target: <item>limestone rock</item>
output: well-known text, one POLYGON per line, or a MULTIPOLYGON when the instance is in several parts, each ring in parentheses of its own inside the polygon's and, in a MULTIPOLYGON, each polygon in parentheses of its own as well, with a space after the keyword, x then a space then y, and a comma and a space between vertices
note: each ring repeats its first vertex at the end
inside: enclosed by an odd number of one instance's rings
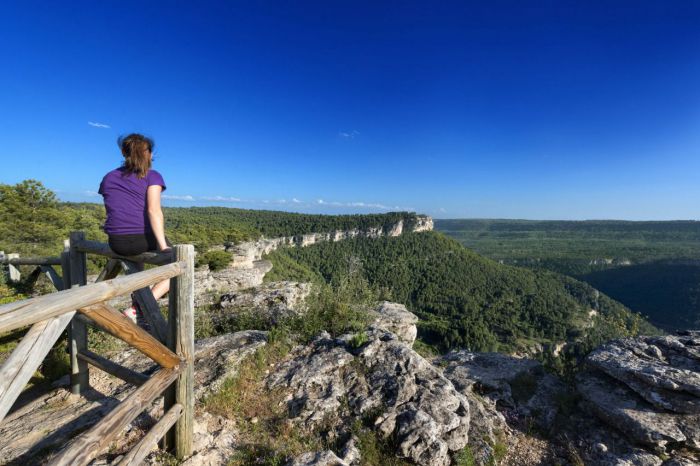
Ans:
POLYGON ((643 446, 652 451, 671 455, 675 461, 697 461, 700 447, 700 332, 692 331, 676 335, 631 338, 612 341, 593 351, 585 360, 589 370, 577 375, 577 389, 586 401, 588 408, 602 420, 625 434, 632 443, 643 446))
POLYGON ((372 325, 395 334, 403 342, 412 347, 417 335, 417 327, 418 317, 406 309, 405 305, 386 301, 379 304, 373 311, 376 317, 372 325))
POLYGON ((420 215, 416 219, 416 223, 413 228, 413 232, 432 231, 434 227, 434 223, 432 218, 428 216, 420 215))
POLYGON ((657 466, 661 465, 663 461, 658 456, 642 451, 631 453, 614 458, 606 464, 610 466, 657 466))
MULTIPOLYGON (((235 453, 235 448, 237 444, 237 438, 235 426, 232 421, 219 416, 212 415, 206 412, 197 413, 196 421, 194 425, 193 448, 193 455, 188 458, 179 464, 183 466, 215 466, 227 464, 229 460, 235 453)), ((153 461, 152 464, 158 464, 158 462, 153 461)))
POLYGON ((205 394, 217 390, 226 379, 235 375, 237 368, 242 360, 267 343, 267 332, 255 330, 247 330, 200 340, 195 343, 195 394, 198 400, 205 394))
MULTIPOLYGON (((659 408, 687 414, 700 413, 700 360, 694 360, 673 344, 680 342, 667 336, 660 338, 651 337, 635 339, 616 340, 597 349, 588 356, 587 363, 591 366, 624 383, 650 403, 659 408)), ((688 351, 693 350, 692 345, 688 351)))
POLYGON ((287 466, 349 466, 348 463, 339 458, 336 454, 329 450, 327 450, 320 452, 312 452, 304 453, 287 464, 287 466))
POLYGON ((221 296, 219 302, 221 308, 233 313, 238 310, 248 311, 253 309, 257 316, 273 325, 285 318, 298 315, 302 315, 305 311, 304 301, 311 291, 311 285, 307 283, 300 283, 288 281, 266 283, 260 286, 240 291, 232 291, 221 296))
POLYGON ((289 390, 288 405, 291 415, 300 426, 312 428, 331 423, 338 429, 348 420, 360 416, 371 416, 380 435, 395 438, 399 455, 422 465, 449 465, 448 452, 462 449, 467 444, 469 425, 469 405, 465 396, 456 391, 451 382, 441 375, 440 371, 402 342, 394 334, 378 328, 369 328, 367 342, 357 349, 351 346, 352 335, 345 335, 335 339, 323 333, 308 346, 294 348, 291 359, 276 368, 267 378, 268 388, 284 387, 289 390))
POLYGON ((239 290, 261 285, 265 274, 272 269, 272 264, 266 260, 259 260, 252 263, 250 267, 231 267, 221 270, 212 272, 205 266, 195 271, 195 305, 200 306, 216 302, 222 293, 230 292, 232 290, 239 290))
POLYGON ((434 360, 435 364, 443 367, 444 375, 463 393, 473 392, 481 395, 494 403, 513 409, 516 415, 533 418, 540 428, 547 430, 552 427, 558 411, 557 395, 566 392, 566 387, 556 376, 546 373, 541 363, 527 359, 522 359, 499 353, 473 353, 465 351, 449 353, 434 360))

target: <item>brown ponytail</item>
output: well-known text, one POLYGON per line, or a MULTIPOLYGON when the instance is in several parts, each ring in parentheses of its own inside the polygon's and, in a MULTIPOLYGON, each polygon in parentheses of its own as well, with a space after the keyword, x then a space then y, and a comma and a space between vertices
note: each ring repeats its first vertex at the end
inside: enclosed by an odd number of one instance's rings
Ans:
POLYGON ((121 136, 116 140, 125 159, 124 166, 128 172, 136 174, 138 178, 144 178, 151 167, 151 155, 154 144, 153 140, 138 133, 133 133, 126 136, 121 136))

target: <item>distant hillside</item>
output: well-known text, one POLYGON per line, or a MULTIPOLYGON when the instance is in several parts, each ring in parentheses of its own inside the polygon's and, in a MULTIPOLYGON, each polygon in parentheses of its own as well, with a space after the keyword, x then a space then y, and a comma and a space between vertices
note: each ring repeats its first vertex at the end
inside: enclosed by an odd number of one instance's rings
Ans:
POLYGON ((696 328, 700 323, 700 221, 666 221, 644 222, 616 221, 544 221, 465 219, 435 220, 435 228, 481 254, 508 264, 555 271, 583 280, 634 310, 648 316, 651 322, 668 330, 696 328))
POLYGON ((275 266, 267 279, 274 280, 285 278, 306 280, 315 277, 331 282, 340 280, 349 268, 360 263, 371 285, 383 290, 387 298, 405 304, 421 318, 420 336, 423 341, 436 346, 441 351, 460 347, 478 351, 510 351, 523 349, 538 343, 553 344, 569 340, 581 340, 582 347, 589 348, 607 339, 639 332, 652 333, 656 330, 639 316, 582 282, 546 271, 537 271, 503 265, 478 255, 438 232, 404 234, 400 237, 369 240, 359 239, 279 250, 268 256, 275 266))
POLYGON ((435 220, 435 229, 459 241, 468 248, 493 259, 534 265, 537 261, 544 267, 568 274, 581 274, 612 267, 627 262, 638 263, 672 259, 700 258, 700 221, 656 221, 652 222, 610 221, 547 221, 468 219, 451 219, 447 220, 435 220))
MULTIPOLYGON (((269 237, 288 236, 339 230, 386 228, 402 220, 408 230, 417 220, 417 214, 406 212, 393 212, 382 214, 350 215, 318 215, 273 211, 251 210, 220 207, 193 207, 189 208, 164 208, 167 235, 173 243, 191 243, 201 250, 214 245, 231 244, 258 238, 262 235, 269 237)), ((105 242, 106 236, 101 227, 105 220, 105 209, 101 203, 60 203, 54 193, 37 180, 26 180, 15 185, 0 184, 0 250, 28 255, 45 255, 58 254, 62 248, 63 240, 73 230, 85 231, 88 238, 105 242)), ((99 263, 101 258, 90 257, 93 262, 99 263)))

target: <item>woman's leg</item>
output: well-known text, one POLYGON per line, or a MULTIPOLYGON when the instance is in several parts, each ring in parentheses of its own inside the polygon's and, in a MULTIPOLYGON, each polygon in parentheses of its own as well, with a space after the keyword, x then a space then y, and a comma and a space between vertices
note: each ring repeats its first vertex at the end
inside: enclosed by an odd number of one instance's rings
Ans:
MULTIPOLYGON (((152 292, 156 300, 160 299, 163 296, 168 293, 169 289, 170 280, 165 280, 158 283, 152 287, 152 292)), ((147 234, 146 237, 148 244, 148 250, 158 250, 157 242, 153 234, 147 234)), ((172 246, 172 245, 166 236, 166 242, 168 246, 172 246)))
POLYGON ((151 290, 156 300, 160 299, 163 296, 169 291, 170 280, 169 279, 160 282, 155 285, 151 290))

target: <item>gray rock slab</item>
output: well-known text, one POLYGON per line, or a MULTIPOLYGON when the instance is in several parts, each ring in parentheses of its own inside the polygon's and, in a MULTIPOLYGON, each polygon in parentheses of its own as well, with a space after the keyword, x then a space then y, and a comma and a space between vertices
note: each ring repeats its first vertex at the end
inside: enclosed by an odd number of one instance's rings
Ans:
POLYGON ((335 339, 323 333, 308 346, 295 348, 289 360, 279 365, 267 378, 268 388, 284 387, 289 390, 287 401, 290 414, 301 425, 311 429, 332 422, 338 428, 359 417, 370 417, 380 435, 393 437, 400 455, 422 465, 446 466, 450 463, 449 452, 459 450, 467 444, 469 427, 469 402, 438 370, 399 339, 395 334, 373 327, 367 333, 368 341, 359 348, 349 347, 350 335, 335 339))

